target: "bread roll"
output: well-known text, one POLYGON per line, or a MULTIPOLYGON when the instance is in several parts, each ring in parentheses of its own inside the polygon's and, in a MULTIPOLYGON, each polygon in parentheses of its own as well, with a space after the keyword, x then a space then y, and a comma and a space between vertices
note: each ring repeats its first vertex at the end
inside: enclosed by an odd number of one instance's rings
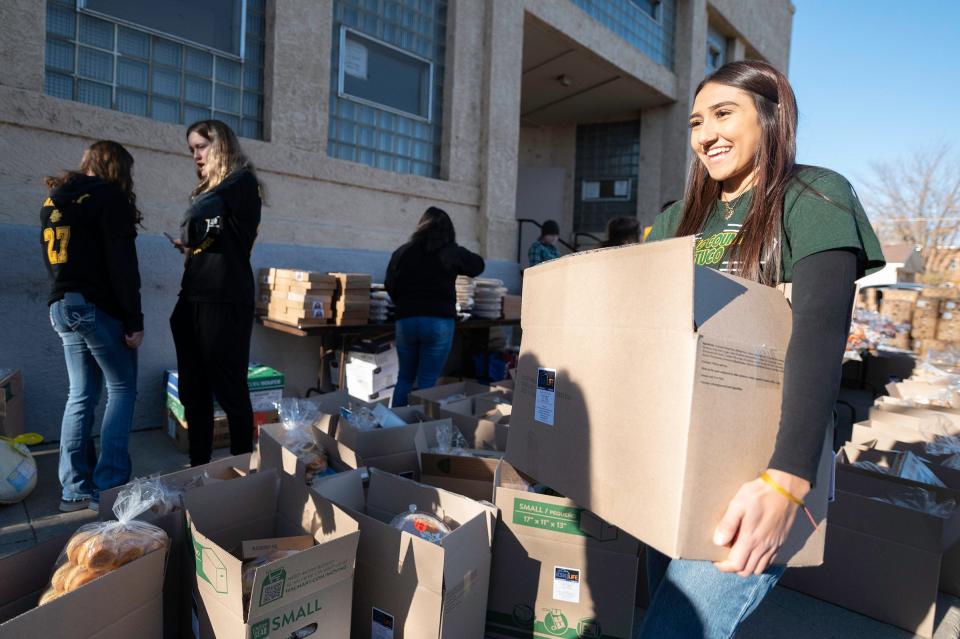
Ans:
POLYGON ((68 561, 60 566, 54 573, 51 580, 52 589, 60 593, 64 593, 66 580, 70 573, 75 567, 77 565, 68 561))
POLYGON ((66 546, 66 552, 69 563, 78 563, 76 558, 82 544, 93 536, 97 534, 95 531, 81 531, 73 535, 66 546))
POLYGON ((38 604, 39 607, 62 596, 63 592, 59 592, 52 588, 50 588, 42 594, 38 604))
POLYGON ((96 571, 85 568, 81 566, 77 566, 75 570, 71 572, 66 581, 65 590, 68 592, 75 590, 104 574, 102 571, 96 571))

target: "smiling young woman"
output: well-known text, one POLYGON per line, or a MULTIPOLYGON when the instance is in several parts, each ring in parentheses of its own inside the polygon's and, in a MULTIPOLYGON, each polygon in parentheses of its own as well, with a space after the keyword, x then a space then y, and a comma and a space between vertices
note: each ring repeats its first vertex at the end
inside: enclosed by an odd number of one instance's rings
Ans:
POLYGON ((784 568, 776 563, 778 552, 815 477, 825 436, 831 424, 855 290, 855 279, 884 265, 880 246, 854 190, 842 176, 828 169, 796 165, 797 106, 793 92, 785 76, 765 62, 732 62, 705 79, 698 88, 690 117, 690 144, 696 156, 692 164, 685 197, 658 216, 649 240, 690 235, 697 236, 695 263, 774 286, 792 282, 793 330, 785 361, 781 417, 775 449, 766 469, 758 478, 741 486, 712 535, 716 544, 730 549, 727 560, 716 563, 668 559, 651 548, 647 554, 651 600, 641 637, 729 639, 781 577, 784 568))

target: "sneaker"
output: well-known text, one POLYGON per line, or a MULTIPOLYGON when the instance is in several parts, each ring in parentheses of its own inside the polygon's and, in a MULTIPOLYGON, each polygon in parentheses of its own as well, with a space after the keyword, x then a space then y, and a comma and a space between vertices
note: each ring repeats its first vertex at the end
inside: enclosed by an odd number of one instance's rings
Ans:
POLYGON ((61 499, 59 510, 65 513, 74 512, 88 508, 91 502, 90 498, 82 498, 74 500, 61 499))

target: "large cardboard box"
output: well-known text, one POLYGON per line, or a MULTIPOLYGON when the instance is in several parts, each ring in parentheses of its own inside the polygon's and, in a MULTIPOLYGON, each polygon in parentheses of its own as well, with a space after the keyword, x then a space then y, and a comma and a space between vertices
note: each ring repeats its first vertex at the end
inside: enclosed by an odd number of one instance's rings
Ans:
MULTIPOLYGON (((286 432, 282 424, 270 424, 261 427, 261 434, 258 444, 261 470, 273 468, 291 475, 306 484, 306 466, 286 444, 286 432)), ((336 472, 343 472, 355 469, 359 466, 352 452, 341 445, 332 437, 317 428, 310 428, 314 443, 327 455, 328 467, 336 472)))
MULTIPOLYGON (((140 515, 138 519, 154 524, 163 529, 170 536, 169 557, 163 585, 163 635, 165 639, 178 639, 191 636, 192 578, 192 547, 186 534, 184 513, 182 506, 173 512, 160 515, 150 511, 140 515)), ((238 478, 256 470, 258 463, 254 455, 249 453, 218 459, 204 465, 191 467, 157 477, 171 490, 183 491, 192 486, 198 487, 206 484, 238 478)), ((130 484, 101 492, 99 514, 102 521, 115 519, 113 508, 118 494, 130 484)))
POLYGON ((496 511, 464 497, 373 469, 366 493, 359 470, 334 476, 319 484, 315 490, 348 511, 360 524, 361 537, 357 557, 357 571, 353 611, 353 638, 363 639, 479 639, 483 637, 491 554, 490 547, 496 511), (410 504, 422 511, 430 512, 455 525, 451 533, 435 544, 398 530, 389 524, 393 517, 408 510, 410 504))
POLYGON ((501 390, 446 404, 437 410, 439 417, 451 419, 467 441, 467 447, 475 449, 506 451, 507 440, 512 412, 512 392, 501 390))
MULTIPOLYGON (((506 457, 508 462, 587 509, 673 558, 722 561, 729 552, 712 544, 712 533, 741 484, 757 478, 771 458, 779 423, 784 360, 792 320, 787 302, 777 290, 693 264, 694 239, 689 237, 605 251, 586 252, 550 261, 524 272, 523 333, 506 457)), ((792 565, 820 564, 822 558, 831 456, 827 454, 819 469, 816 487, 805 499, 819 525, 815 532, 806 517, 799 517, 777 559, 792 565)), ((829 433, 823 448, 829 450, 829 433)))
POLYGON ((917 430, 938 433, 960 432, 960 411, 947 408, 932 407, 928 408, 897 405, 890 402, 877 402, 870 410, 869 416, 871 421, 899 425, 917 430))
POLYGON ((231 481, 217 483, 191 491, 184 496, 184 505, 195 556, 194 596, 197 616, 195 623, 200 639, 219 639, 309 636, 349 639, 350 633, 350 614, 356 553, 359 535, 357 522, 339 508, 311 491, 293 476, 270 469, 231 481), (242 591, 242 562, 232 553, 239 551, 242 541, 311 534, 318 544, 295 555, 257 567, 249 603, 245 603, 242 591))
POLYGON ((360 397, 368 397, 395 385, 398 381, 399 369, 399 364, 389 364, 379 365, 358 360, 347 362, 346 367, 346 381, 348 390, 352 395, 360 397))
POLYGON ((50 638, 63 639, 161 639, 163 635, 163 594, 164 570, 167 554, 165 550, 150 553, 40 607, 36 605, 42 593, 47 587, 57 559, 70 537, 69 533, 38 544, 29 549, 0 559, 0 639, 50 638))
MULTIPOLYGON (((831 505, 824 564, 820 567, 788 570, 780 584, 900 627, 924 637, 933 635, 937 593, 943 553, 960 539, 960 516, 957 511, 945 518, 875 499, 900 489, 915 487, 916 483, 894 477, 884 476, 840 463, 837 468, 836 501, 831 505)), ((955 498, 956 492, 924 486, 940 500, 955 498)))
POLYGON ((13 370, 5 369, 0 372, 0 435, 12 438, 24 433, 24 395, 22 375, 21 370, 13 370))
POLYGON ((495 390, 489 385, 480 383, 473 380, 466 380, 439 385, 426 389, 412 391, 409 395, 409 405, 423 405, 426 413, 429 417, 438 416, 440 410, 447 404, 468 399, 477 395, 487 394, 495 390))
POLYGON ((640 545, 638 541, 566 499, 515 490, 501 486, 496 488, 496 504, 500 511, 495 537, 487 615, 486 638, 511 639, 519 636, 546 639, 557 637, 602 637, 612 639, 632 638, 640 545))
POLYGON ((428 420, 420 406, 409 406, 391 409, 393 413, 408 423, 404 426, 363 430, 352 425, 345 419, 340 419, 334 436, 341 446, 350 451, 357 467, 362 466, 384 470, 411 479, 419 479, 419 458, 417 444, 417 434, 423 429, 434 431, 440 423, 450 419, 428 420))

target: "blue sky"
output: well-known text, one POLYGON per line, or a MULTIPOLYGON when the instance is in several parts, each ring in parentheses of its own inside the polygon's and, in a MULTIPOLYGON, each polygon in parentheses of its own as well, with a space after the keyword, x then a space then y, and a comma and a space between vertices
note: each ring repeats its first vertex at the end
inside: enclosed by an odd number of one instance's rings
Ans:
POLYGON ((954 142, 954 151, 960 151, 960 132, 957 115, 960 110, 960 3, 956 0, 793 0, 795 7, 789 74, 799 106, 798 162, 825 166, 846 175, 860 191, 871 174, 871 162, 894 162, 916 150, 933 147, 944 142, 954 142))

